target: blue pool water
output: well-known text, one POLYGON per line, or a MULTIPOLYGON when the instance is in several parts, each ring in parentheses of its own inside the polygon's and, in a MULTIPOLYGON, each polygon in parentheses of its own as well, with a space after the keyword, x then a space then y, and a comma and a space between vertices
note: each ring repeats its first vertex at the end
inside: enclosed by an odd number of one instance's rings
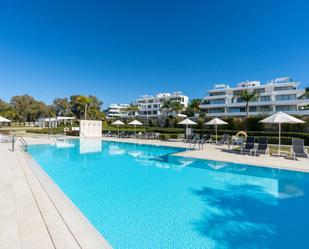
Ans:
POLYGON ((309 174, 220 162, 179 157, 170 155, 183 150, 176 148, 140 145, 124 143, 107 142, 88 140, 75 140, 55 145, 39 145, 29 146, 29 153, 111 244, 115 249, 163 249, 242 248, 309 248, 309 196, 309 174))

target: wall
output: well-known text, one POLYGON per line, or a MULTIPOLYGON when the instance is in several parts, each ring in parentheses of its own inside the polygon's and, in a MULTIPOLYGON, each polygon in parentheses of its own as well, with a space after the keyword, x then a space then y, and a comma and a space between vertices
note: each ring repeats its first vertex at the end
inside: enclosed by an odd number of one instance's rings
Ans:
POLYGON ((90 120, 81 120, 80 123, 80 137, 102 137, 102 121, 90 120))

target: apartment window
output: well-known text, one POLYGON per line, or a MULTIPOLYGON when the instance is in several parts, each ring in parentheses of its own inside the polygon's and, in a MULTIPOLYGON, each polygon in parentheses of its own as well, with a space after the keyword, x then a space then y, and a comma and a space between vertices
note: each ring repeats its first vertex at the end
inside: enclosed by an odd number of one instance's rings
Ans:
POLYGON ((228 112, 233 113, 245 112, 245 108, 232 107, 228 109, 228 112))
POLYGON ((259 89, 254 89, 254 92, 258 94, 263 93, 265 93, 265 88, 257 88, 259 89))
POLYGON ((211 108, 213 109, 209 109, 209 113, 224 113, 224 108, 211 108))
POLYGON ((151 108, 151 105, 148 105, 148 108, 151 108))
POLYGON ((273 110, 272 106, 260 106, 260 111, 263 112, 268 112, 273 111, 273 110))
POLYGON ((233 93, 234 96, 237 96, 241 94, 242 90, 234 90, 233 93))
POLYGON ((153 108, 158 108, 158 106, 159 105, 155 104, 154 103, 153 108))
POLYGON ((225 95, 225 92, 214 92, 209 94, 211 95, 209 96, 216 96, 225 95))
POLYGON ((153 103, 153 99, 151 99, 147 101, 149 102, 147 103, 153 103))
POLYGON ((157 111, 153 111, 153 114, 157 114, 157 111))
POLYGON ((170 101, 181 101, 181 98, 177 97, 173 97, 175 98, 170 98, 170 101))
POLYGON ((249 108, 249 112, 256 112, 257 111, 257 107, 255 106, 250 106, 249 108))
POLYGON ((260 101, 262 102, 266 101, 270 101, 270 96, 260 96, 260 101))
POLYGON ((297 89, 295 87, 291 86, 282 86, 280 87, 274 87, 274 91, 281 91, 288 90, 292 90, 297 89))
POLYGON ((212 104, 225 104, 225 99, 217 99, 213 100, 210 100, 209 103, 212 104))
POLYGON ((286 105, 288 106, 276 106, 276 111, 296 111, 297 109, 297 107, 293 105, 292 106, 286 105))
POLYGON ((277 95, 276 98, 277 101, 281 101, 294 100, 296 99, 296 94, 290 94, 286 95, 277 95))

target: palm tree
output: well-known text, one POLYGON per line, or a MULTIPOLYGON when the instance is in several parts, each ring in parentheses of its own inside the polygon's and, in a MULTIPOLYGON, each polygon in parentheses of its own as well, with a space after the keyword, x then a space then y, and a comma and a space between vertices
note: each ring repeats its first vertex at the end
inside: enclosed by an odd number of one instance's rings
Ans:
POLYGON ((184 108, 184 104, 181 103, 177 101, 173 101, 172 103, 171 101, 171 106, 170 106, 172 111, 176 113, 177 114, 179 114, 181 110, 182 111, 184 108))
POLYGON ((87 110, 88 106, 91 102, 91 99, 88 97, 80 95, 80 96, 77 97, 77 100, 79 104, 84 106, 84 118, 86 121, 87 117, 87 110))
POLYGON ((126 111, 127 111, 129 115, 135 114, 139 109, 138 105, 131 103, 130 104, 126 109, 126 111))
POLYGON ((199 112, 200 110, 200 106, 202 102, 202 99, 192 99, 189 104, 187 108, 187 113, 190 113, 192 115, 193 113, 193 115, 199 112))
POLYGON ((164 101, 160 108, 160 109, 167 117, 168 112, 171 111, 172 107, 172 102, 169 100, 165 100, 167 101, 164 101))
POLYGON ((239 94, 239 96, 245 103, 246 101, 246 118, 248 118, 249 114, 249 102, 250 102, 255 99, 256 99, 257 95, 257 93, 253 91, 248 91, 247 89, 243 91, 239 94))

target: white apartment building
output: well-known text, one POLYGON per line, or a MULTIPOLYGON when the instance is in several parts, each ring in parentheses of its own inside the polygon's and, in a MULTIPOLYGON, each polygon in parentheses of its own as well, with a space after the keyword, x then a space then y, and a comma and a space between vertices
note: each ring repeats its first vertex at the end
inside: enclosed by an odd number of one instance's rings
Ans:
POLYGON ((128 108, 129 104, 112 104, 107 108, 106 113, 106 115, 109 117, 120 117, 118 118, 124 117, 128 115, 127 106, 128 108))
MULTIPOLYGON (((154 96, 146 95, 144 95, 135 101, 139 108, 138 116, 144 118, 152 118, 161 116, 163 114, 161 108, 163 103, 168 100, 173 101, 177 101, 181 103, 186 107, 188 106, 189 98, 181 92, 177 91, 178 92, 168 93, 159 93, 154 96)), ((174 116, 176 114, 171 112, 166 115, 170 116, 174 116)))
POLYGON ((282 78, 277 78, 268 82, 265 84, 261 84, 260 81, 249 81, 238 83, 236 87, 230 87, 225 84, 221 84, 215 85, 214 89, 208 91, 208 95, 204 97, 204 103, 199 107, 206 112, 208 116, 218 117, 231 116, 246 116, 246 103, 239 96, 240 92, 246 89, 257 93, 257 98, 249 103, 249 115, 253 116, 258 115, 267 115, 279 111, 283 111, 290 114, 305 115, 309 115, 309 109, 304 107, 309 105, 309 99, 302 98, 305 92, 305 89, 298 89, 300 83, 294 81, 289 77, 282 78))

